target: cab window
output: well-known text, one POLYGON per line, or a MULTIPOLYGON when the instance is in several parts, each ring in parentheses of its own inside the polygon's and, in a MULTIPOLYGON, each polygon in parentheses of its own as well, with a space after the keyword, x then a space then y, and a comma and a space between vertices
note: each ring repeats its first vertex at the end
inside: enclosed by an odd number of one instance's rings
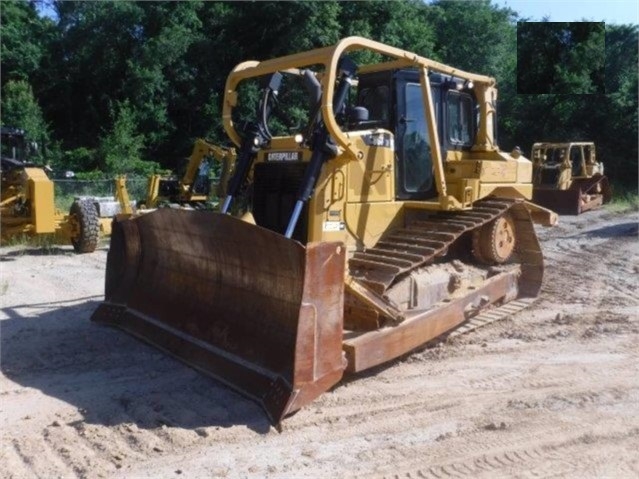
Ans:
POLYGON ((460 93, 456 91, 449 91, 447 95, 447 132, 449 142, 453 145, 471 146, 472 142, 473 121, 472 116, 472 101, 469 95, 460 93))
POLYGON ((358 105, 364 107, 368 110, 370 122, 375 122, 377 126, 388 127, 390 119, 390 94, 388 86, 384 85, 380 85, 380 86, 365 88, 359 93, 358 105))
POLYGON ((402 137, 403 175, 403 181, 404 191, 411 193, 428 191, 433 187, 432 160, 431 156, 430 139, 428 133, 428 128, 423 106, 423 100, 421 86, 415 83, 407 83, 405 90, 405 103, 406 107, 405 120, 405 130, 402 137))

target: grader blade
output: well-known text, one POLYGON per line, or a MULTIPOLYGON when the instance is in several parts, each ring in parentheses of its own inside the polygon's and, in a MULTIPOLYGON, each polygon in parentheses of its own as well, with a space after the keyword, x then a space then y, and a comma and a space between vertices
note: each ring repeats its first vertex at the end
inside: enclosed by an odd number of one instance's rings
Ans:
POLYGON ((305 247, 274 232, 216 213, 161 209, 136 218, 115 220, 107 262, 105 300, 93 314, 93 320, 119 327, 183 360, 190 365, 211 375, 261 404, 274 424, 311 401, 340 380, 345 367, 341 348, 344 287, 345 250, 340 243, 312 243, 305 247))

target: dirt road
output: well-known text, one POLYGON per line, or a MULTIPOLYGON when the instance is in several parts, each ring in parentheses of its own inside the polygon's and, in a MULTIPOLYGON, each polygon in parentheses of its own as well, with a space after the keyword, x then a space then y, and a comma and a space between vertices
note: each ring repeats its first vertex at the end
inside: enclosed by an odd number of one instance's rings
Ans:
POLYGON ((0 476, 8 478, 55 477, 189 478, 414 477, 440 479, 450 477, 639 477, 639 267, 638 214, 598 211, 575 218, 562 217, 559 227, 539 230, 547 264, 545 285, 540 298, 532 307, 508 319, 422 351, 344 383, 285 421, 282 434, 272 429, 258 406, 124 333, 88 321, 102 295, 106 250, 78 257, 63 247, 50 254, 3 248, 0 265, 1 339, 0 412, 1 445, 0 476))

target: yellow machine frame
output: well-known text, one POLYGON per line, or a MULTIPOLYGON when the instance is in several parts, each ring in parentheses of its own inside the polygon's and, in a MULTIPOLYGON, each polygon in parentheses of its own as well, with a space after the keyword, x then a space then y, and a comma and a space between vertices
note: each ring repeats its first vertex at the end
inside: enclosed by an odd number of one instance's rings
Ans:
POLYGON ((596 174, 604 174, 604 167, 603 163, 597 161, 596 148, 594 142, 568 142, 564 143, 542 142, 532 144, 531 157, 534 167, 534 183, 538 185, 540 172, 542 166, 547 160, 545 157, 548 149, 555 149, 562 150, 564 161, 561 166, 561 173, 558 178, 557 189, 566 190, 570 188, 572 181, 576 179, 589 178, 596 174), (573 175, 573 168, 570 156, 573 148, 578 148, 580 153, 580 170, 578 175, 573 175), (586 154, 586 149, 589 149, 589 155, 586 154))
MULTIPOLYGON (((417 210, 448 211, 471 209, 474 202, 490 195, 513 198, 532 199, 532 163, 517 150, 510 154, 500 151, 493 136, 493 124, 496 120, 495 104, 498 97, 494 78, 463 71, 394 47, 360 37, 348 37, 333 46, 260 62, 249 61, 238 64, 227 78, 223 108, 223 125, 231 140, 239 147, 242 140, 233 122, 232 113, 238 102, 238 86, 244 80, 284 71, 289 74, 301 74, 300 67, 322 65, 325 69, 319 77, 322 87, 321 112, 329 133, 338 145, 339 153, 323 171, 309 204, 310 212, 308 241, 344 241, 351 250, 357 245, 372 246, 392 224, 400 224, 407 209, 417 210), (390 59, 381 63, 359 66, 360 74, 404 68, 416 68, 419 73, 433 161, 434 174, 438 195, 435 200, 403 201, 395 199, 394 159, 392 154, 381 154, 376 148, 365 145, 360 131, 354 135, 342 130, 335 120, 332 102, 338 72, 338 62, 343 53, 367 49, 390 59), (480 107, 481 122, 471 151, 448 151, 445 158, 441 150, 429 77, 429 72, 438 72, 464 80, 473 88, 480 107), (343 223, 346 231, 332 231, 325 225, 343 223)), ((267 151, 288 151, 302 149, 294 136, 272 138, 269 145, 259 152, 256 162, 265 161, 267 151)), ((542 224, 554 224, 557 217, 551 212, 527 202, 534 219, 542 224)), ((310 153, 304 150, 304 160, 310 159, 310 153)))
MULTIPOLYGON (((83 236, 82 227, 83 218, 78 218, 76 213, 65 214, 55 207, 54 183, 42 168, 34 167, 24 167, 3 173, 0 207, 1 238, 3 242, 11 238, 23 235, 53 235, 58 241, 76 243, 83 236), (18 213, 21 204, 28 204, 28 215, 18 213)), ((115 179, 116 193, 116 199, 119 203, 122 213, 133 213, 124 184, 124 178, 120 177, 115 179)), ((95 219, 100 235, 107 236, 111 234, 112 217, 97 217, 97 210, 95 219)), ((86 250, 80 252, 90 252, 86 250)))
POLYGON ((179 181, 179 192, 176 198, 165 198, 160 195, 160 183, 165 177, 161 175, 153 175, 149 177, 146 202, 145 207, 149 209, 156 208, 163 200, 180 203, 187 202, 204 202, 209 198, 205 195, 193 194, 193 189, 200 165, 205 158, 210 157, 222 163, 222 174, 220 180, 220 187, 218 194, 224 195, 224 186, 228 180, 228 176, 232 171, 232 167, 236 156, 235 149, 231 148, 226 148, 211 144, 203 139, 196 139, 192 152, 188 160, 187 168, 185 173, 179 181))
MULTIPOLYGON (((235 168, 220 213, 162 207, 148 214, 116 219, 106 269, 105 300, 91 317, 97 322, 117 326, 215 377, 258 402, 275 425, 338 382, 345 371, 358 372, 398 358, 492 307, 492 321, 513 313, 509 303, 521 298, 523 306, 540 292, 543 276, 543 255, 532 223, 554 224, 555 214, 526 201, 532 196, 532 163, 516 149, 510 154, 499 151, 494 136, 496 90, 494 78, 462 71, 394 47, 352 36, 328 47, 270 60, 244 62, 235 67, 226 82, 222 121, 229 137, 239 148, 235 168), (348 104, 349 87, 360 80, 362 100, 366 82, 377 80, 364 74, 387 71, 399 87, 410 84, 413 94, 421 89, 424 115, 415 126, 426 130, 410 148, 427 148, 428 137, 432 156, 418 164, 423 171, 402 169, 407 162, 406 130, 377 128, 368 108, 348 104), (440 92, 458 89, 474 97, 481 119, 472 144, 469 134, 454 152, 447 122, 446 155, 440 147, 437 111, 431 88, 440 92), (311 104, 304 133, 272 136, 268 123, 272 113, 284 117, 284 74, 301 77, 311 104), (240 127, 234 124, 234 108, 250 98, 240 97, 240 84, 248 79, 262 82, 262 95, 253 116, 240 127), (359 66, 347 54, 359 49, 381 55, 381 63, 359 66), (425 188, 410 190, 396 180, 396 171, 413 180, 424 172, 425 188), (243 207, 231 209, 237 196, 247 200, 249 213, 239 218, 243 207), (396 157, 394 140, 404 148, 396 157), (256 225, 248 224, 252 212, 256 225)), ((408 109, 397 100, 397 112, 403 109, 409 122, 408 109)), ((471 130, 472 121, 455 124, 471 130)))

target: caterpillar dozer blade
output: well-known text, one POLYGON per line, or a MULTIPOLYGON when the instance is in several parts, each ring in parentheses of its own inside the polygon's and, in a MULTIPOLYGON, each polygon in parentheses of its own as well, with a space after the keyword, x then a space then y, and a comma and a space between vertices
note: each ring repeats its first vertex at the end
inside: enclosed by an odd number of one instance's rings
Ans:
POLYGON ((537 204, 548 208, 560 214, 573 215, 578 215, 582 213, 599 207, 609 202, 612 197, 612 192, 607 177, 598 174, 588 178, 579 178, 573 179, 570 188, 563 190, 547 188, 535 188, 533 196, 533 201, 537 204))
POLYGON ((220 380, 261 404, 275 425, 286 415, 302 407, 341 379, 345 365, 342 356, 342 324, 345 257, 343 247, 338 243, 311 243, 306 246, 260 227, 217 213, 161 209, 138 217, 114 220, 110 249, 108 253, 105 299, 91 318, 96 321, 119 327, 183 360, 190 365, 220 380))

